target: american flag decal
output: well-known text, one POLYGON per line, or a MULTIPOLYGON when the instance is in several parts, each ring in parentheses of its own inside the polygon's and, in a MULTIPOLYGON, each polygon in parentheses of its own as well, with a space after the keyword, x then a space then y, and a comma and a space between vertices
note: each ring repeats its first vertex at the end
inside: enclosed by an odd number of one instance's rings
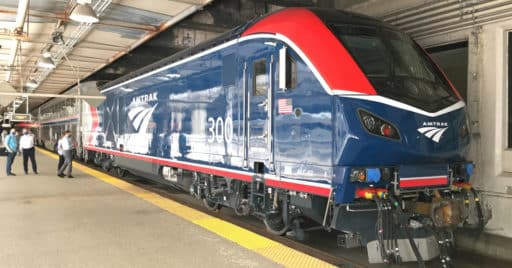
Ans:
POLYGON ((288 114, 292 113, 293 108, 292 99, 288 98, 289 99, 278 99, 278 113, 281 114, 288 114))

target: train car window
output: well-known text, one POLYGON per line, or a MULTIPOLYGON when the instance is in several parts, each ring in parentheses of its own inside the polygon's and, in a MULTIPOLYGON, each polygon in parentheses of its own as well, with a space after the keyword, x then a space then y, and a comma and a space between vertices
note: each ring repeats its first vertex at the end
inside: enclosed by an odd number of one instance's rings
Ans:
POLYGON ((295 59, 288 53, 287 52, 286 59, 286 88, 288 89, 292 89, 296 88, 297 84, 297 63, 295 59))
POLYGON ((266 95, 269 87, 268 84, 268 75, 266 65, 266 59, 259 59, 261 60, 256 60, 253 64, 253 96, 259 96, 266 95))
POLYGON ((231 54, 224 56, 222 60, 222 84, 226 86, 233 85, 235 84, 236 78, 236 58, 235 54, 231 54))

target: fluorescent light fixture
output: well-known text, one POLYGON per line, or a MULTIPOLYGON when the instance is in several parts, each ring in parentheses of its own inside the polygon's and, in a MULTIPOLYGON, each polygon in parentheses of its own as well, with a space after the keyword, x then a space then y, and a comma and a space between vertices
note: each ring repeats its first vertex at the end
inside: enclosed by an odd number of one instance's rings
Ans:
POLYGON ((36 80, 32 79, 30 79, 26 84, 27 88, 28 87, 34 88, 38 86, 38 84, 36 80))
POLYGON ((44 68, 52 69, 56 67, 55 63, 53 61, 50 57, 44 57, 38 61, 38 66, 44 68))
POLYGON ((98 17, 94 11, 88 3, 78 3, 74 9, 73 10, 69 17, 70 19, 78 22, 87 23, 95 23, 99 21, 98 17))

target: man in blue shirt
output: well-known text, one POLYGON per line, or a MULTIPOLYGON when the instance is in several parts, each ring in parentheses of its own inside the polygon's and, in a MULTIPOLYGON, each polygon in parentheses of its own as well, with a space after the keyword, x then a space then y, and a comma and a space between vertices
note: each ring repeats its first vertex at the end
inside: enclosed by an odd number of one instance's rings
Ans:
POLYGON ((16 135, 16 131, 14 128, 10 130, 10 134, 5 138, 5 146, 7 153, 7 159, 6 170, 7 176, 15 176, 15 174, 11 172, 11 168, 17 152, 18 148, 17 140, 16 135))

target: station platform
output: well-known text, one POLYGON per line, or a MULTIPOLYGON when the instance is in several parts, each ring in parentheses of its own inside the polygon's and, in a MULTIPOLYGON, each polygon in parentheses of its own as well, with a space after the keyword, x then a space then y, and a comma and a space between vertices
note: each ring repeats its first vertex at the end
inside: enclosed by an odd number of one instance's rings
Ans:
POLYGON ((29 163, 29 175, 24 175, 21 156, 16 157, 13 167, 14 176, 5 176, 5 156, 0 157, 0 249, 0 267, 282 267, 330 267, 327 263, 241 228, 120 180, 77 163, 73 164, 73 179, 56 177, 57 158, 54 154, 37 149, 36 158, 39 170, 39 175, 33 174, 29 163))

